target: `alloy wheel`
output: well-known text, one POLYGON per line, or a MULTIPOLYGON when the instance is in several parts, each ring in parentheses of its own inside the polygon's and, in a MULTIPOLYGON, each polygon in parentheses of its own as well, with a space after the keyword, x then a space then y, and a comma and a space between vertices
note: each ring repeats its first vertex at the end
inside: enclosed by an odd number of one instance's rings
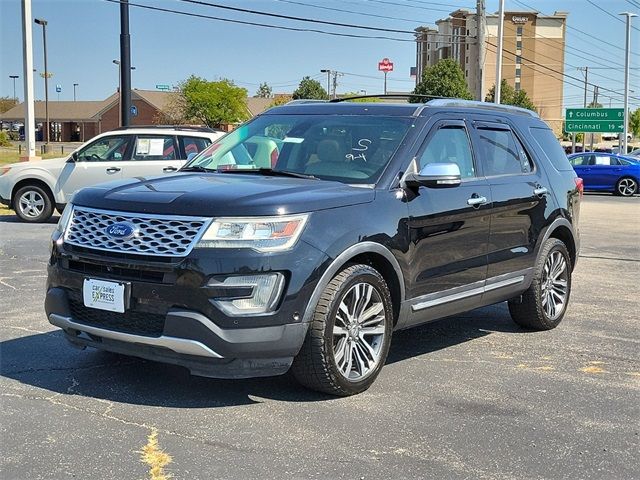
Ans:
POLYGON ((29 190, 21 195, 18 201, 18 207, 23 215, 30 218, 36 218, 43 214, 45 207, 45 200, 38 191, 29 190))
POLYGON ((333 352, 335 364, 342 375, 350 381, 360 381, 374 371, 380 360, 386 329, 386 315, 384 305, 380 294, 374 286, 368 283, 361 282, 354 285, 349 289, 340 302, 335 318, 333 330, 333 352))
POLYGON ((541 289, 542 306, 547 316, 550 320, 555 320, 563 313, 566 303, 568 291, 568 267, 564 255, 559 251, 555 250, 550 253, 545 263, 543 271, 541 289))
POLYGON ((632 196, 636 192, 637 186, 636 181, 630 178, 624 178, 619 181, 618 186, 618 192, 623 196, 632 196))

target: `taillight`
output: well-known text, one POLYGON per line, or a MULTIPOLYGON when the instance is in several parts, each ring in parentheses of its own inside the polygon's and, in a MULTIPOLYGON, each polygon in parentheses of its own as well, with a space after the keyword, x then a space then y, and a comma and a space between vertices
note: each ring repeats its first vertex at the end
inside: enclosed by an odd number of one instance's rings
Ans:
POLYGON ((273 168, 276 166, 279 155, 279 152, 277 148, 274 148, 271 153, 270 155, 271 167, 273 168))
POLYGON ((576 177, 574 178, 575 184, 579 192, 580 196, 583 196, 584 190, 584 186, 583 179, 579 177, 576 177))

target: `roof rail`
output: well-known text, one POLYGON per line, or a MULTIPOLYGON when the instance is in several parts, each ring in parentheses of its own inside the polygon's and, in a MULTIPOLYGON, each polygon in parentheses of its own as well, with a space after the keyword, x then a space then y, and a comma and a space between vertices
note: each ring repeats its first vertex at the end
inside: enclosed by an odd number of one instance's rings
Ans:
POLYGON ((207 127, 186 125, 185 125, 132 125, 128 126, 123 126, 113 129, 114 131, 118 131, 134 129, 169 129, 185 131, 208 132, 209 133, 219 132, 223 130, 207 127))
POLYGON ((328 100, 314 99, 293 99, 295 100, 291 100, 284 105, 302 104, 319 103, 324 103, 328 102, 328 100))
POLYGON ((443 98, 439 99, 435 99, 427 102, 427 107, 457 107, 478 108, 490 110, 496 110, 505 112, 521 114, 539 118, 537 112, 523 108, 510 105, 497 104, 493 103, 459 99, 446 99, 443 98))
POLYGON ((329 101, 331 103, 337 103, 351 100, 373 98, 412 98, 433 100, 434 99, 446 99, 451 97, 445 97, 439 96, 418 94, 408 93, 400 93, 398 94, 384 94, 362 95, 353 96, 336 98, 329 101))

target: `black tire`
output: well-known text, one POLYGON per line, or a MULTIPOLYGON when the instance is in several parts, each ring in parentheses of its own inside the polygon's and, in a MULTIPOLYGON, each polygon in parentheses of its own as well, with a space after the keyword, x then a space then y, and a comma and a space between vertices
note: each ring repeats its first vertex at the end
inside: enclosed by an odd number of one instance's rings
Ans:
MULTIPOLYGON (((291 371, 300 384, 313 390, 339 396, 348 396, 362 392, 371 386, 385 363, 390 344, 393 325, 393 312, 391 296, 385 280, 374 268, 363 264, 358 264, 347 267, 335 276, 323 291, 315 310, 303 346, 294 360, 291 371), (345 352, 341 358, 348 358, 357 360, 352 368, 357 371, 358 359, 366 349, 359 347, 359 327, 354 323, 351 329, 344 328, 336 324, 339 310, 342 302, 348 302, 350 297, 356 300, 360 288, 370 288, 362 284, 373 286, 373 292, 370 298, 375 302, 362 305, 361 310, 368 311, 367 305, 383 306, 384 318, 375 325, 384 325, 384 332, 373 341, 376 345, 378 357, 372 368, 362 374, 360 378, 349 379, 340 369, 336 357, 341 352, 336 352, 334 345, 345 352), (334 333, 334 326, 349 333, 344 336, 334 333)), ((359 372, 351 370, 352 363, 350 359, 344 367, 348 374, 356 376, 359 372)), ((344 310, 341 310, 339 322, 343 322, 344 310)), ((359 304, 355 304, 352 309, 355 313, 359 304)), ((380 314, 374 314, 377 319, 380 314)))
POLYGON ((572 266, 570 256, 565 245, 560 239, 550 238, 545 242, 540 251, 535 267, 534 277, 530 286, 521 296, 509 301, 508 306, 512 319, 519 325, 526 328, 536 330, 549 330, 558 326, 565 314, 571 291, 571 276, 572 266), (550 296, 557 298, 552 292, 545 302, 545 290, 562 288, 549 280, 545 270, 545 265, 554 258, 558 258, 558 254, 563 258, 565 267, 564 275, 558 278, 566 282, 564 300, 561 307, 553 310, 555 314, 549 315, 549 302, 553 301, 550 296), (551 283, 550 287, 547 282, 551 283))
POLYGON ((631 197, 638 192, 638 182, 634 179, 630 177, 624 177, 619 179, 615 187, 615 194, 620 196, 627 197, 631 197))
POLYGON ((47 191, 43 188, 37 185, 28 185, 21 188, 15 193, 12 206, 16 214, 22 221, 32 223, 39 223, 47 221, 53 215, 54 205, 47 191))

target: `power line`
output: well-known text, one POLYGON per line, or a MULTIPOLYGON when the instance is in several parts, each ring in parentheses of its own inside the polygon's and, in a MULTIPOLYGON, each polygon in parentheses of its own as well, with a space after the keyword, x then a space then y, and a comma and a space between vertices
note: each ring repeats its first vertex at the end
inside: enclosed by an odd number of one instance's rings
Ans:
POLYGON ((416 33, 411 30, 404 30, 383 28, 344 23, 306 18, 298 17, 248 9, 217 4, 201 0, 176 0, 181 2, 221 9, 257 15, 309 23, 320 24, 342 27, 353 28, 391 33, 398 33, 414 35, 416 33))
POLYGON ((412 8, 421 10, 438 11, 450 13, 450 9, 443 9, 428 7, 430 8, 415 6, 416 5, 401 4, 396 2, 392 2, 384 0, 362 0, 364 1, 395 6, 399 6, 405 8, 412 8))
MULTIPOLYGON (((604 9, 595 3, 591 0, 587 0, 590 4, 604 13, 613 18, 617 21, 624 23, 626 23, 626 22, 617 16, 604 9)), ((632 25, 631 28, 635 30, 640 31, 638 28, 632 25)))
MULTIPOLYGON (((382 15, 375 14, 355 11, 312 4, 308 4, 291 0, 275 0, 279 2, 297 5, 319 9, 359 15, 377 18, 381 18, 387 20, 395 20, 409 22, 415 25, 417 23, 416 19, 412 19, 382 15)), ((430 21, 431 22, 422 22, 425 23, 434 23, 430 21)))
MULTIPOLYGON (((342 37, 366 39, 385 40, 403 42, 409 42, 414 43, 415 41, 411 39, 405 39, 393 37, 365 35, 331 32, 316 29, 306 28, 290 27, 239 20, 181 11, 153 6, 139 4, 129 2, 128 5, 138 8, 186 16, 213 20, 230 23, 262 27, 267 28, 283 30, 301 32, 316 33, 326 35, 342 37)), ((103 0, 112 3, 120 4, 122 0, 103 0)))

